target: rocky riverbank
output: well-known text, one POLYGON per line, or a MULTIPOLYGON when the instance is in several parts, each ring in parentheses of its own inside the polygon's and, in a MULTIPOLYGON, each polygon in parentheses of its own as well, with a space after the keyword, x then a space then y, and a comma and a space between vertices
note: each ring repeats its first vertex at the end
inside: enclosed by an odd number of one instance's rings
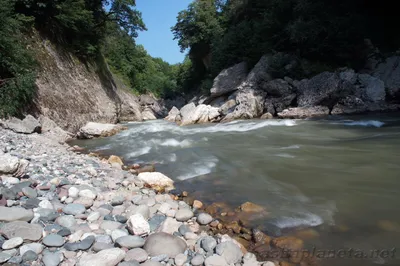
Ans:
POLYGON ((357 71, 347 68, 341 68, 331 71, 326 71, 311 77, 299 80, 291 77, 290 73, 295 73, 302 64, 298 59, 286 54, 277 53, 277 54, 263 56, 249 73, 247 63, 242 62, 224 70, 214 79, 212 87, 208 94, 193 98, 189 103, 180 109, 172 108, 165 120, 183 125, 214 122, 225 122, 237 119, 269 118, 304 118, 322 116, 327 116, 333 114, 350 114, 372 112, 383 112, 400 110, 400 93, 399 68, 400 56, 396 55, 384 59, 375 59, 373 66, 357 71))
MULTIPOLYGON (((296 265, 287 263, 292 258, 275 258, 275 262, 265 260, 266 253, 272 249, 302 246, 302 240, 283 237, 272 239, 258 230, 249 230, 232 217, 239 217, 228 213, 222 213, 217 203, 206 208, 200 201, 191 199, 184 192, 177 195, 166 192, 172 188, 173 181, 161 173, 151 172, 136 174, 122 170, 121 160, 117 157, 104 160, 75 152, 67 145, 38 134, 20 134, 0 128, 0 163, 1 189, 0 212, 1 230, 0 245, 0 263, 7 266, 18 265, 69 265, 89 266, 112 265, 202 265, 296 265), (231 222, 227 225, 215 217, 217 213, 221 217, 231 217, 231 222), (248 252, 259 249, 258 260, 255 254, 248 252), (215 215, 211 216, 204 209, 215 215)), ((264 210, 258 206, 251 203, 242 204, 240 212, 243 221, 255 214, 263 214, 264 210)))

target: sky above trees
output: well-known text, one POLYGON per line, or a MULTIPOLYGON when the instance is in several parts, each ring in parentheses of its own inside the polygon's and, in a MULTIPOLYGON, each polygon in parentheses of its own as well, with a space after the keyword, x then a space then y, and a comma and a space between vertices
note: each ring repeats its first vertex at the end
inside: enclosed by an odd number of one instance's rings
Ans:
POLYGON ((191 2, 191 0, 137 0, 136 3, 137 9, 142 12, 142 16, 148 30, 140 33, 136 41, 137 44, 142 44, 151 56, 155 57, 159 57, 172 64, 179 63, 183 61, 185 54, 180 52, 177 41, 173 39, 173 35, 170 28, 175 25, 178 12, 184 10, 191 2))

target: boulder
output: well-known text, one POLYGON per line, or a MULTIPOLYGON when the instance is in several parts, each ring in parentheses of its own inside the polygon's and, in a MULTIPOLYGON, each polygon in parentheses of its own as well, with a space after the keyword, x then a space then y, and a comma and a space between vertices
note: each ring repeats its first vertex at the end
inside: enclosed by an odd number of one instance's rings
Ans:
POLYGON ((331 110, 333 107, 339 100, 344 98, 354 92, 355 89, 353 84, 347 80, 343 80, 340 78, 340 74, 336 73, 328 72, 323 72, 313 77, 309 80, 302 80, 297 87, 298 95, 297 102, 299 107, 311 107, 320 105, 327 106, 331 110))
POLYGON ((143 113, 142 111, 143 120, 152 120, 156 119, 160 117, 165 117, 166 115, 167 110, 164 105, 164 103, 162 100, 158 100, 152 95, 146 94, 142 94, 144 95, 140 95, 139 100, 141 107, 142 105, 143 113))
POLYGON ((270 66, 271 56, 269 55, 263 55, 254 67, 247 76, 245 82, 242 83, 239 88, 242 89, 242 88, 251 87, 251 88, 260 87, 262 83, 270 81, 272 78, 269 72, 270 70, 270 66))
POLYGON ((274 79, 263 84, 261 88, 266 92, 268 96, 280 97, 285 96, 292 93, 292 87, 286 80, 282 79, 274 79))
POLYGON ((243 212, 264 212, 266 211, 265 208, 257 204, 250 202, 245 202, 240 206, 240 210, 243 212))
POLYGON ((41 133, 41 125, 37 119, 30 115, 27 115, 23 120, 13 117, 10 119, 2 122, 1 124, 3 128, 12 130, 13 131, 17 133, 31 134, 36 132, 37 133, 41 133))
POLYGON ((237 104, 235 108, 232 112, 227 114, 223 121, 228 121, 236 119, 251 119, 259 117, 263 114, 264 106, 265 92, 260 91, 250 88, 238 91, 236 97, 236 102, 237 104))
POLYGON ((190 124, 191 124, 194 119, 192 117, 194 112, 196 108, 196 107, 195 103, 191 102, 181 108, 180 112, 181 120, 181 124, 185 125, 190 124))
POLYGON ((84 127, 80 128, 79 132, 77 133, 77 137, 83 139, 90 139, 96 137, 104 137, 111 136, 125 129, 123 126, 114 124, 105 124, 92 122, 88 122, 84 127))
POLYGON ((217 77, 213 80, 213 85, 210 91, 212 97, 217 97, 237 90, 239 85, 246 79, 247 73, 247 63, 243 62, 226 69, 222 70, 217 77))
POLYGON ((12 156, 8 154, 4 154, 0 155, 0 174, 14 174, 18 169, 20 161, 20 159, 16 157, 12 156))
POLYGON ((356 96, 352 95, 340 101, 336 104, 330 114, 336 115, 347 114, 356 114, 368 112, 379 112, 396 111, 400 110, 400 104, 392 104, 385 102, 370 102, 364 101, 360 98, 356 96))
POLYGON ((169 112, 167 117, 165 117, 165 120, 172 122, 178 122, 180 119, 180 113, 179 109, 174 106, 173 106, 171 110, 169 112))
POLYGON ((281 112, 289 107, 294 105, 297 98, 297 94, 293 93, 286 96, 278 98, 266 98, 264 104, 264 112, 272 114, 274 116, 278 115, 276 114, 280 112, 281 112))
POLYGON ((153 110, 149 107, 147 107, 143 110, 142 115, 143 120, 147 121, 148 120, 155 120, 157 119, 156 115, 155 115, 153 110))
POLYGON ((180 125, 184 126, 185 125, 200 123, 206 123, 218 121, 220 116, 219 108, 213 107, 209 105, 201 104, 196 107, 195 108, 193 103, 191 103, 181 109, 181 121, 180 125))
POLYGON ((358 80, 361 85, 361 97, 364 101, 371 102, 377 102, 384 101, 386 97, 385 86, 383 81, 377 78, 367 74, 359 74, 358 76, 358 80))
POLYGON ((278 112, 278 116, 279 118, 290 119, 300 119, 312 117, 316 117, 325 116, 329 115, 330 111, 328 107, 322 106, 316 106, 312 107, 299 107, 286 109, 279 113, 278 112))
POLYGON ((173 235, 161 232, 159 233, 155 233, 149 236, 146 240, 145 244, 143 248, 150 256, 156 256, 165 254, 172 258, 173 258, 179 254, 184 253, 187 247, 187 245, 185 241, 173 235))
POLYGON ((143 172, 138 175, 138 179, 142 181, 152 187, 163 189, 173 189, 174 187, 174 181, 168 177, 161 173, 157 172, 143 172))
POLYGON ((71 133, 66 131, 61 128, 52 120, 49 117, 41 115, 39 118, 39 121, 42 126, 41 133, 46 137, 50 138, 59 142, 65 142, 73 139, 74 135, 71 133))
POLYGON ((382 80, 384 83, 390 97, 394 98, 398 98, 400 95, 400 56, 393 56, 386 59, 385 62, 380 63, 374 71, 372 75, 382 80))

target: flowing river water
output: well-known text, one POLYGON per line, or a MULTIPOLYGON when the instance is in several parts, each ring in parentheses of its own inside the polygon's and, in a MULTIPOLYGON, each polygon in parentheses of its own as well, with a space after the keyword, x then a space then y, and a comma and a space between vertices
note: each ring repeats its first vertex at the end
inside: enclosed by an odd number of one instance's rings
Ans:
POLYGON ((75 142, 89 150, 122 156, 127 164, 140 163, 154 163, 157 170, 174 179, 177 187, 188 191, 197 198, 207 203, 222 201, 236 207, 247 200, 264 206, 270 214, 256 223, 271 234, 290 234, 291 229, 312 228, 315 236, 305 241, 310 249, 314 246, 317 250, 336 249, 346 249, 346 256, 322 260, 324 265, 400 265, 400 260, 392 258, 393 250, 400 242, 400 114, 381 114, 364 116, 336 117, 318 120, 250 120, 219 124, 197 125, 182 127, 162 120, 127 124, 129 129, 109 138, 75 142), (367 253, 379 249, 382 257, 355 258, 355 254, 350 252, 349 248, 367 253), (392 253, 387 256, 385 250, 392 253))

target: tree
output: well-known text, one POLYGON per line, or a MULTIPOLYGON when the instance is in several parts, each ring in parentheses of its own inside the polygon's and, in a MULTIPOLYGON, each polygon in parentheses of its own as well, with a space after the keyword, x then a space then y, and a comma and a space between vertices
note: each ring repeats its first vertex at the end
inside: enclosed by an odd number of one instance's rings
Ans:
POLYGON ((0 0, 0 117, 11 115, 18 115, 20 111, 28 106, 34 94, 35 88, 35 62, 31 54, 25 48, 22 32, 25 28, 25 24, 29 23, 29 18, 19 15, 14 12, 15 1, 11 0, 0 0))
POLYGON ((222 34, 222 29, 220 23, 218 9, 221 1, 211 0, 196 0, 190 4, 187 10, 179 12, 176 25, 171 28, 175 39, 177 40, 182 52, 190 48, 189 54, 193 57, 202 58, 210 52, 211 44, 214 37, 222 34))
POLYGON ((133 38, 136 38, 138 31, 147 30, 141 16, 141 12, 135 9, 136 4, 135 0, 117 0, 111 1, 105 0, 102 5, 110 5, 110 11, 104 16, 109 20, 115 21, 121 28, 133 38))
POLYGON ((30 16, 35 18, 36 27, 42 32, 46 34, 53 40, 65 47, 69 48, 79 56, 86 59, 96 56, 103 40, 104 40, 107 22, 114 22, 128 34, 132 37, 136 37, 138 31, 146 29, 141 17, 141 13, 135 9, 135 0, 31 0, 17 0, 17 12, 30 16), (109 7, 108 11, 105 10, 105 6, 109 7))

